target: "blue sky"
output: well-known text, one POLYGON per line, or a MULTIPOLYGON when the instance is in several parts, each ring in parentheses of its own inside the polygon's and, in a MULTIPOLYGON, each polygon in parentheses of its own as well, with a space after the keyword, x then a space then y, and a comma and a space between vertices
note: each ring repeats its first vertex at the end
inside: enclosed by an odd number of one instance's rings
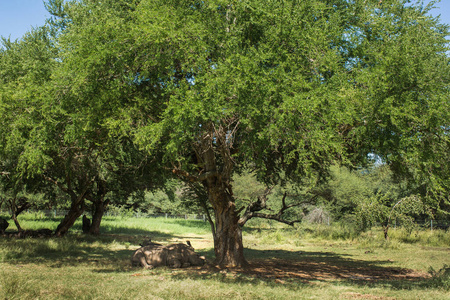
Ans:
POLYGON ((13 40, 20 38, 33 27, 39 26, 43 25, 45 21, 50 15, 45 8, 42 0, 0 0, 0 35, 7 38, 10 36, 12 41, 13 40))
MULTIPOLYGON (((46 18, 50 16, 48 12, 46 11, 42 0, 0 0, 0 35, 4 37, 11 37, 11 41, 19 38, 32 28, 32 26, 36 27, 44 24, 46 18)), ((437 5, 441 8, 432 11, 432 14, 436 16, 440 14, 442 23, 450 24, 450 0, 443 0, 437 5)), ((424 1, 428 4, 429 0, 424 1)))

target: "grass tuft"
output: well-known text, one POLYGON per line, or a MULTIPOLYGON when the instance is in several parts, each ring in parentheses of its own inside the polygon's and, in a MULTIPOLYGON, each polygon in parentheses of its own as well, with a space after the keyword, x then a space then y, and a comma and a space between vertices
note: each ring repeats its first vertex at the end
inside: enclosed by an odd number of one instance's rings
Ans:
POLYGON ((39 298, 39 293, 35 290, 29 287, 33 285, 32 281, 35 279, 31 279, 29 276, 25 276, 19 272, 11 273, 2 272, 0 275, 0 291, 2 291, 3 295, 0 292, 0 296, 2 296, 6 299, 34 299, 39 298))

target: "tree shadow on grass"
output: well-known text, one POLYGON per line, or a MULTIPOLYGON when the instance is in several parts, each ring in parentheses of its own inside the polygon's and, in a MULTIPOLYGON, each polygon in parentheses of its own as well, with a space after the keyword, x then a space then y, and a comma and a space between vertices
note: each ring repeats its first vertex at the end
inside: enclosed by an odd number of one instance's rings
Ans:
POLYGON ((188 278, 195 279, 215 279, 229 283, 253 283, 257 284, 263 281, 267 283, 280 285, 296 290, 301 286, 308 285, 314 282, 343 282, 352 285, 361 285, 386 286, 394 289, 407 288, 413 289, 422 286, 430 278, 427 273, 395 267, 386 266, 391 261, 371 261, 352 259, 351 255, 344 255, 331 252, 312 252, 277 250, 260 250, 246 249, 245 254, 251 264, 245 268, 220 269, 211 265, 201 268, 189 268, 185 270, 175 272, 172 277, 179 280, 188 278))
POLYGON ((310 281, 315 280, 356 280, 371 281, 391 279, 414 279, 423 278, 424 274, 407 269, 385 266, 392 261, 370 261, 353 259, 351 255, 343 254, 338 254, 331 252, 308 252, 296 251, 298 252, 279 250, 269 251, 247 250, 247 257, 256 257, 251 261, 251 265, 247 273, 269 278, 297 278, 310 281))
MULTIPOLYGON (((177 280, 191 279, 200 280, 218 280, 232 284, 246 283, 257 284, 263 282, 270 284, 283 285, 288 288, 297 290, 300 286, 308 285, 315 281, 330 282, 340 282, 345 284, 384 287, 395 289, 417 289, 425 286, 430 277, 427 273, 390 266, 391 261, 374 261, 353 259, 351 255, 328 252, 318 252, 275 250, 264 250, 246 249, 245 254, 250 264, 247 268, 220 269, 210 264, 202 267, 193 267, 182 269, 171 269, 163 274, 177 280)), ((158 241, 168 241, 177 237, 173 235, 159 232, 141 232, 140 235, 133 231, 134 235, 118 234, 108 234, 97 237, 81 235, 72 235, 64 238, 9 240, 1 237, 0 242, 6 246, 3 250, 3 263, 22 265, 30 263, 35 264, 41 264, 54 268, 73 267, 88 268, 97 273, 119 273, 123 272, 139 274, 148 274, 154 270, 149 271, 131 267, 131 257, 144 236, 152 236, 158 241)), ((213 248, 198 252, 207 257, 208 261, 212 262, 214 255, 213 248)))
POLYGON ((91 265, 114 269, 125 268, 129 265, 131 257, 135 250, 139 248, 139 244, 151 237, 153 240, 162 241, 167 241, 178 237, 176 235, 155 231, 133 230, 132 234, 128 234, 116 233, 122 231, 118 230, 111 234, 104 234, 97 236, 71 233, 64 237, 60 238, 55 237, 47 238, 30 238, 22 239, 16 238, 0 237, 0 260, 11 265, 40 264, 52 267, 59 268, 69 266, 87 266, 91 265))
MULTIPOLYGON (((263 250, 245 249, 245 255, 250 263, 249 267, 220 269, 211 264, 214 258, 214 249, 199 251, 200 254, 205 255, 209 264, 202 267, 191 267, 183 269, 171 269, 172 278, 178 279, 188 278, 199 279, 219 278, 231 282, 258 282, 262 281, 284 283, 294 282, 307 284, 316 281, 343 281, 365 285, 369 283, 378 284, 386 284, 390 283, 394 286, 401 286, 394 283, 398 281, 418 282, 430 277, 427 273, 396 267, 387 266, 392 261, 370 261, 353 259, 351 255, 345 254, 338 254, 331 252, 313 252, 278 250, 263 250)), ((110 269, 105 268, 96 270, 100 272, 117 272, 117 268, 110 269)), ((139 268, 134 268, 138 274, 146 271, 139 268)), ((127 267, 122 271, 134 270, 127 267)), ((117 257, 119 255, 112 255, 112 258, 117 257)))

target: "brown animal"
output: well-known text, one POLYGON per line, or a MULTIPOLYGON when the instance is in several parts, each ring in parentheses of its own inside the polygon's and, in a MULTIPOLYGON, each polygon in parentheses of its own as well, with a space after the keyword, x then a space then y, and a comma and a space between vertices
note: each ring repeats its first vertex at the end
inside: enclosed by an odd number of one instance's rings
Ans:
POLYGON ((91 222, 89 218, 85 215, 83 215, 82 222, 82 232, 86 234, 89 233, 90 228, 91 226, 91 222))
POLYGON ((9 224, 5 219, 1 218, 0 219, 0 234, 4 234, 6 229, 8 228, 9 224))
POLYGON ((202 266, 205 262, 205 257, 195 252, 193 247, 185 244, 173 244, 165 246, 156 243, 152 243, 136 250, 132 257, 132 266, 141 266, 145 268, 150 269, 160 266, 166 266, 176 268, 195 266, 202 266))

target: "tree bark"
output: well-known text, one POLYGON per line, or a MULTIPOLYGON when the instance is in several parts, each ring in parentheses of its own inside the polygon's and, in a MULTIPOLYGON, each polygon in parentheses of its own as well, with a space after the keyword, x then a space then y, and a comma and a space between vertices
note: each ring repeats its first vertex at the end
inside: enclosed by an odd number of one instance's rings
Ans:
POLYGON ((12 213, 12 216, 11 216, 17 228, 18 232, 22 232, 23 230, 20 225, 19 220, 18 222, 17 216, 14 210, 12 213))
POLYGON ((97 179, 97 191, 96 195, 92 198, 87 198, 93 202, 93 211, 92 222, 89 230, 89 234, 96 235, 100 235, 100 225, 106 208, 110 201, 104 199, 107 193, 106 182, 100 179, 97 179))
POLYGON ((239 217, 235 205, 234 200, 228 192, 228 188, 224 188, 222 185, 209 188, 209 197, 214 209, 215 215, 214 247, 216 259, 215 263, 220 266, 235 267, 243 267, 249 265, 245 258, 243 250, 242 229, 238 224, 239 217))
MULTIPOLYGON (((207 132, 202 138, 196 150, 198 161, 204 166, 201 175, 197 176, 197 180, 202 182, 204 187, 207 191, 208 199, 215 213, 215 226, 213 227, 214 247, 216 259, 215 263, 222 267, 243 267, 249 265, 244 256, 244 251, 242 236, 242 228, 238 225, 239 218, 239 214, 236 209, 235 200, 232 193, 231 178, 234 163, 230 153, 230 148, 233 142, 228 138, 227 140, 228 127, 216 126, 211 122, 205 125, 207 132)), ((183 176, 190 180, 191 178, 183 176)))
POLYGON ((91 227, 91 220, 85 215, 83 215, 82 222, 82 232, 85 234, 89 233, 89 231, 91 227))
POLYGON ((58 226, 55 232, 55 235, 59 237, 65 235, 79 217, 83 214, 84 210, 83 200, 79 203, 72 203, 71 207, 69 211, 65 216, 58 226))
POLYGON ((99 235, 100 233, 100 225, 106 208, 109 202, 110 201, 103 201, 103 200, 104 195, 102 198, 97 200, 94 204, 94 211, 92 219, 92 222, 89 230, 89 234, 95 235, 99 235))
MULTIPOLYGON (((204 158, 206 171, 212 175, 208 177, 204 183, 208 193, 208 198, 213 208, 215 215, 215 232, 213 232, 215 253, 216 259, 215 263, 220 266, 235 267, 242 267, 248 265, 243 252, 242 228, 238 224, 239 218, 239 214, 236 209, 235 200, 232 193, 232 188, 230 182, 230 172, 224 172, 218 174, 215 162, 214 153, 212 147, 205 152, 204 158)), ((227 169, 231 170, 231 166, 227 169)))
POLYGON ((388 220, 383 227, 384 236, 385 240, 386 240, 390 239, 388 237, 388 231, 390 227, 389 220, 388 220))
POLYGON ((11 214, 11 216, 19 232, 22 232, 23 230, 20 225, 17 216, 21 213, 31 207, 31 206, 30 202, 29 204, 26 198, 21 198, 17 199, 16 197, 13 197, 10 202, 11 214))
POLYGON ((55 235, 59 237, 65 235, 75 222, 84 212, 84 198, 86 190, 83 193, 77 197, 73 191, 70 192, 72 203, 68 213, 65 216, 58 226, 55 232, 55 235))

